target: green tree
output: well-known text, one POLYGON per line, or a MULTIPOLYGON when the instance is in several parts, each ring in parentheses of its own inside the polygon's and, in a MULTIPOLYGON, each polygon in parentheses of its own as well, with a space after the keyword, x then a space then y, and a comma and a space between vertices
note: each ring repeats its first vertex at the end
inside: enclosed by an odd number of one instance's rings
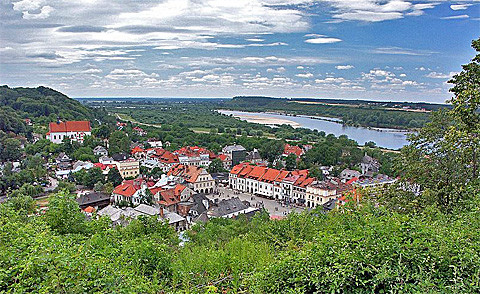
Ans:
POLYGON ((20 159, 22 152, 20 148, 22 143, 18 140, 13 138, 6 138, 0 141, 0 161, 15 161, 19 159, 20 159))
POLYGON ((122 152, 129 153, 130 151, 130 147, 131 141, 127 134, 121 131, 115 131, 110 135, 109 142, 109 154, 114 154, 122 152))
POLYGON ((216 173, 225 171, 225 170, 223 166, 223 162, 218 158, 214 158, 216 159, 213 159, 207 169, 209 173, 216 173))
MULTIPOLYGON (((435 112, 431 116, 431 122, 414 134, 409 136, 410 144, 402 149, 398 164, 398 169, 402 174, 404 182, 403 188, 408 191, 413 187, 418 188, 418 199, 428 205, 436 205, 442 209, 449 212, 474 196, 479 191, 478 166, 478 153, 480 149, 479 134, 480 116, 478 112, 480 103, 479 93, 480 85, 480 70, 479 63, 480 55, 478 54, 469 64, 463 66, 463 71, 450 81, 455 85, 451 91, 456 95, 451 101, 453 105, 453 110, 435 112)), ((479 52, 480 48, 479 40, 473 42, 473 46, 479 52)))
POLYGON ((65 190, 54 194, 49 199, 48 209, 45 214, 45 221, 51 228, 60 234, 79 233, 84 233, 86 228, 85 224, 86 220, 77 203, 74 196, 65 190))
POLYGON ((111 183, 114 185, 112 186, 117 186, 121 184, 123 180, 123 179, 117 168, 111 168, 108 173, 107 176, 107 182, 111 183))
POLYGON ((260 148, 259 151, 263 159, 265 159, 271 163, 272 163, 281 156, 284 150, 284 145, 283 141, 277 140, 270 140, 260 148))
POLYGON ((290 154, 286 157, 285 161, 285 165, 287 170, 291 171, 296 169, 297 165, 297 156, 294 154, 290 154))

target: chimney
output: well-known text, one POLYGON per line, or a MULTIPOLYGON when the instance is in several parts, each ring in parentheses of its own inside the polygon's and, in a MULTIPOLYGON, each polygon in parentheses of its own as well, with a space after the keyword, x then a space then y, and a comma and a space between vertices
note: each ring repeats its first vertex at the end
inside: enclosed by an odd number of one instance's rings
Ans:
POLYGON ((164 216, 164 210, 163 209, 165 208, 161 207, 160 208, 160 216, 163 220, 164 216))

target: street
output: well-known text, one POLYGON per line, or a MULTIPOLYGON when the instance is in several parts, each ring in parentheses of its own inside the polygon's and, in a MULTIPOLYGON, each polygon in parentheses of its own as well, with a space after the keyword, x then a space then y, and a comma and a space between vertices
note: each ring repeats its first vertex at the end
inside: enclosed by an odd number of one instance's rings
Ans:
POLYGON ((243 201, 248 201, 252 207, 259 207, 263 206, 268 212, 272 216, 285 216, 289 213, 293 211, 299 212, 303 211, 303 208, 295 207, 286 207, 277 201, 264 198, 250 194, 246 193, 236 192, 231 189, 219 186, 218 187, 219 195, 213 194, 207 195, 211 200, 218 199, 227 199, 237 197, 243 201))

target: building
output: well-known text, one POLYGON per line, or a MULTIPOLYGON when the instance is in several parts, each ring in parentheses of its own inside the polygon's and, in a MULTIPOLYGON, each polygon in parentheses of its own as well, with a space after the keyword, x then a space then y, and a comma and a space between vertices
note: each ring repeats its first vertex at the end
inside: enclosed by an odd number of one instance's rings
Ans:
POLYGON ((374 175, 374 174, 379 172, 380 164, 377 159, 373 158, 369 156, 365 153, 365 155, 362 159, 361 164, 362 175, 365 176, 370 177, 374 175))
POLYGON ((252 215, 258 211, 258 208, 252 208, 246 203, 243 202, 237 197, 229 199, 224 199, 213 205, 208 209, 207 214, 208 218, 234 218, 240 215, 244 214, 248 216, 252 215))
POLYGON ((231 166, 233 166, 238 164, 246 160, 246 150, 243 146, 239 145, 228 145, 230 146, 225 146, 222 150, 222 154, 226 155, 231 161, 231 165, 229 168, 230 170, 231 166))
POLYGON ((110 196, 107 194, 99 192, 92 192, 87 194, 79 196, 76 200, 82 210, 88 207, 93 207, 97 209, 95 210, 101 209, 109 205, 110 203, 110 196))
POLYGON ((216 158, 215 154, 207 149, 196 146, 190 147, 192 146, 186 146, 173 152, 178 156, 179 163, 184 165, 197 166, 201 166, 208 167, 210 164, 212 159, 216 158))
POLYGON ((64 138, 68 138, 72 141, 83 143, 84 137, 91 135, 91 125, 89 121, 66 121, 64 122, 58 121, 56 122, 51 122, 49 125, 49 131, 46 136, 46 140, 47 139, 54 143, 59 144, 63 142, 64 138))
POLYGON ((147 140, 147 143, 150 147, 155 148, 162 148, 163 146, 163 145, 162 141, 152 138, 151 138, 147 140))
POLYGON ((146 190, 149 188, 154 186, 154 182, 149 182, 143 179, 135 179, 133 180, 125 180, 113 190, 112 195, 113 202, 117 204, 124 203, 128 203, 132 205, 140 205, 142 198, 146 196, 146 190))
POLYGON ((108 152, 106 148, 102 146, 96 146, 93 150, 94 155, 97 156, 107 156, 108 154, 108 152))
POLYGON ((290 172, 283 170, 279 170, 262 166, 258 166, 247 163, 242 163, 233 167, 229 175, 229 185, 232 189, 261 196, 267 198, 274 199, 285 202, 304 205, 305 201, 306 187, 316 179, 308 176, 308 170, 299 170, 290 172))
POLYGON ((286 157, 291 154, 294 154, 297 158, 298 159, 304 154, 304 150, 298 146, 287 144, 285 144, 284 149, 282 156, 286 157))
POLYGON ((140 173, 140 167, 139 163, 140 162, 135 159, 132 158, 121 161, 118 161, 115 163, 119 172, 123 179, 128 178, 132 178, 137 177, 140 173))
POLYGON ((362 174, 358 171, 349 169, 345 169, 341 172, 340 176, 341 180, 345 182, 350 180, 354 178, 359 178, 361 175, 362 174))
POLYGON ((203 167, 185 165, 181 164, 178 164, 171 168, 167 175, 175 177, 178 181, 184 183, 193 190, 198 193, 207 193, 205 194, 213 193, 215 189, 215 181, 209 173, 203 167))

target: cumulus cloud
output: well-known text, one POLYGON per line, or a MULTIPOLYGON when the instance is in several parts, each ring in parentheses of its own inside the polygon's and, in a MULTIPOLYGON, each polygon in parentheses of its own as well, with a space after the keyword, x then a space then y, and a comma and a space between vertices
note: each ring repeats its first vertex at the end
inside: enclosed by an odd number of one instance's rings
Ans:
POLYGON ((347 70, 352 69, 355 67, 352 65, 339 65, 334 67, 337 69, 340 70, 347 70))
POLYGON ((432 71, 425 76, 429 78, 440 79, 448 79, 454 76, 458 72, 451 72, 447 74, 438 72, 432 71))
POLYGON ((308 73, 301 73, 294 75, 297 77, 307 79, 313 78, 315 76, 311 73, 307 72, 308 73))

